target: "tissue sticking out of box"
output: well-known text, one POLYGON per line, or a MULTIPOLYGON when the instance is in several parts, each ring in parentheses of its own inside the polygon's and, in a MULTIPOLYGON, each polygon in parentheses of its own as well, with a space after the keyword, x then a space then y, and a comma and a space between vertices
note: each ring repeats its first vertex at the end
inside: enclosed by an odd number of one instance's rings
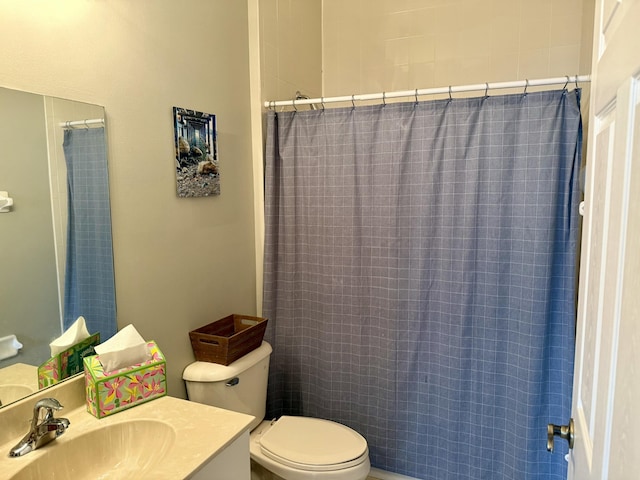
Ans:
POLYGON ((90 337, 89 333, 86 326, 86 322, 84 317, 80 316, 62 335, 50 343, 51 357, 53 357, 75 345, 90 337))
POLYGON ((152 357, 146 342, 137 331, 134 326, 130 324, 123 328, 115 335, 103 343, 95 347, 98 358, 105 372, 110 372, 119 369, 124 368, 147 361, 152 357))

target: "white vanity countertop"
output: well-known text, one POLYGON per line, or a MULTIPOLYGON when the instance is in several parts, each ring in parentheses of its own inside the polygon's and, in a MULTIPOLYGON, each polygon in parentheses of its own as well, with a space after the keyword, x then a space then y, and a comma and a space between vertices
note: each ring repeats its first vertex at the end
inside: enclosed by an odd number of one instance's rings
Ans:
MULTIPOLYGON (((175 433, 175 438, 170 448, 148 478, 173 480, 189 478, 246 431, 254 417, 247 415, 166 396, 112 415, 102 419, 97 419, 87 412, 84 405, 69 409, 65 408, 55 415, 70 419, 70 426, 64 434, 44 446, 21 457, 11 458, 7 456, 10 450, 27 432, 29 423, 22 423, 26 426, 21 434, 0 446, 0 470, 4 478, 10 478, 28 464, 49 451, 53 454, 57 446, 96 429, 103 428, 116 423, 134 423, 141 420, 159 421, 171 426, 175 433)), ((149 451, 160 445, 154 445, 155 440, 152 435, 147 439, 149 451)), ((25 400, 32 406, 38 398, 31 397, 25 400)), ((91 447, 87 445, 87 456, 92 456, 91 447)), ((4 423, 1 418, 4 408, 0 413, 0 426, 4 423)), ((56 397, 55 392, 50 392, 47 396, 56 397)), ((144 430, 145 422, 140 422, 140 428, 144 430)))

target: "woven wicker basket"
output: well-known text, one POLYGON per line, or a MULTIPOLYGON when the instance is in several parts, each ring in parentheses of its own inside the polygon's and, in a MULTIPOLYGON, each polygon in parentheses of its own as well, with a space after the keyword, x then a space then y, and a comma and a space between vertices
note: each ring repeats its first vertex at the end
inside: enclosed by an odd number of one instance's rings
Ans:
POLYGON ((261 345, 268 321, 266 318, 234 314, 189 332, 192 347, 196 360, 228 365, 261 345))

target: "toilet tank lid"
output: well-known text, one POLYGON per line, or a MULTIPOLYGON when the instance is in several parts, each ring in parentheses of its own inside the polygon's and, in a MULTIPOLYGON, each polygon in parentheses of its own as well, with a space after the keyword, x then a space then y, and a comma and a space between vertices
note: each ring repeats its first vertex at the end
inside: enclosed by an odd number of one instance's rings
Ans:
POLYGON ((225 381, 240 374, 269 356, 272 352, 272 348, 269 343, 263 341, 260 347, 248 353, 227 366, 219 364, 208 362, 197 361, 188 365, 183 372, 183 379, 186 381, 199 382, 210 382, 225 381))

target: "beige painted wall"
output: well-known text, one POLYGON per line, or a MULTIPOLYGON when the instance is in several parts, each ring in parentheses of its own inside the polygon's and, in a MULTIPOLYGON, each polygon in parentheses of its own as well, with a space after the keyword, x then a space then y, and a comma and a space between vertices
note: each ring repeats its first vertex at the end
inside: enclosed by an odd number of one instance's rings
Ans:
POLYGON ((0 3, 0 85, 103 105, 107 119, 118 320, 120 328, 132 322, 145 338, 156 340, 167 357, 169 394, 183 397, 182 369, 194 359, 187 332, 230 313, 254 313, 256 301, 252 165, 250 144, 249 69, 247 2, 218 0, 152 1, 26 0, 0 3), (222 195, 214 198, 180 199, 176 197, 172 116, 173 105, 217 114, 222 195))
MULTIPOLYGON (((593 40, 595 8, 595 0, 583 0, 582 19, 581 53, 580 58, 580 73, 589 73, 592 71, 593 49, 593 40)), ((588 136, 588 130, 589 126, 588 121, 590 109, 590 93, 591 91, 590 84, 583 86, 583 95, 581 105, 584 129, 583 136, 585 148, 583 150, 583 158, 586 159, 586 144, 588 136)))
POLYGON ((550 77, 589 73, 580 66, 582 31, 582 0, 324 0, 323 29, 324 39, 323 43, 324 95, 328 96, 459 85, 550 77))
POLYGON ((259 0, 260 11, 261 81, 262 100, 293 99, 297 90, 311 97, 322 97, 322 0, 259 0))

